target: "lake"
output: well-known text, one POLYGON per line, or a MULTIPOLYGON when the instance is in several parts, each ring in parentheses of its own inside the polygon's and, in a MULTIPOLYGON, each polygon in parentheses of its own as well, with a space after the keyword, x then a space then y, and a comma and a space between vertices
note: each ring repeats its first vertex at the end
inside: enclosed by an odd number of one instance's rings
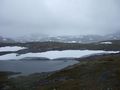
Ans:
POLYGON ((43 61, 45 60, 39 60, 41 61, 38 60, 22 61, 10 60, 12 61, 8 60, 10 61, 0 61, 0 71, 7 71, 20 72, 24 75, 26 75, 34 73, 48 72, 53 71, 59 70, 64 68, 70 65, 72 65, 78 63, 78 61, 74 60, 47 60, 43 61))
POLYGON ((106 53, 118 53, 118 51, 110 51, 94 50, 64 50, 62 51, 49 51, 38 53, 29 53, 18 55, 15 53, 14 53, 3 55, 0 56, 0 71, 7 71, 20 72, 24 75, 26 75, 34 73, 48 72, 53 71, 60 70, 68 66, 73 65, 77 63, 78 63, 78 61, 69 59, 69 58, 77 58, 84 57, 90 55, 106 53), (47 60, 30 60, 28 59, 33 57, 44 57, 49 59, 47 60), (26 60, 24 60, 24 58, 29 58, 26 60), (58 58, 62 58, 61 60, 58 58), (68 58, 68 59, 64 59, 64 58, 68 58))

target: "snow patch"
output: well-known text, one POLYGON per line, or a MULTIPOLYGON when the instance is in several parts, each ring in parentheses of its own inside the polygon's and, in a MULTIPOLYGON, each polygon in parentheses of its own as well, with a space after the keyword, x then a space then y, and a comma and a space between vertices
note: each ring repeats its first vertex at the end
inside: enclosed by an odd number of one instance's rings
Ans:
POLYGON ((101 44, 112 44, 112 42, 101 42, 101 44))
POLYGON ((17 60, 22 59, 26 57, 43 57, 51 59, 62 58, 79 58, 85 56, 96 54, 109 53, 119 53, 119 51, 109 51, 95 50, 65 50, 61 51, 50 51, 39 53, 28 53, 20 55, 15 54, 17 53, 8 54, 0 56, 0 60, 17 60))
POLYGON ((16 51, 24 49, 27 49, 25 47, 13 46, 7 46, 5 47, 0 47, 0 52, 11 51, 16 51))

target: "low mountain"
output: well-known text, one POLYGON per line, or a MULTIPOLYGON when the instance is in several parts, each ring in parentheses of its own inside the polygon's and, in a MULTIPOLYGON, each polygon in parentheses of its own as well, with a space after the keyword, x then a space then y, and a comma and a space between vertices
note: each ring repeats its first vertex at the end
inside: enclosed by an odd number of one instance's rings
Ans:
POLYGON ((24 37, 17 39, 17 41, 22 42, 47 42, 45 41, 53 42, 57 42, 72 43, 90 43, 102 41, 111 40, 120 40, 120 34, 113 34, 109 35, 102 36, 98 35, 80 35, 74 36, 70 35, 68 36, 54 36, 50 37, 52 36, 41 37, 41 34, 40 36, 32 37, 34 36, 24 37))
POLYGON ((50 36, 42 34, 33 34, 28 36, 24 36, 16 38, 13 39, 0 37, 0 42, 16 42, 14 41, 23 43, 28 42, 56 42, 71 43, 90 43, 103 41, 112 40, 120 40, 120 32, 115 33, 106 35, 74 35, 60 36, 50 36))
POLYGON ((0 36, 0 43, 14 43, 15 41, 13 39, 0 36))

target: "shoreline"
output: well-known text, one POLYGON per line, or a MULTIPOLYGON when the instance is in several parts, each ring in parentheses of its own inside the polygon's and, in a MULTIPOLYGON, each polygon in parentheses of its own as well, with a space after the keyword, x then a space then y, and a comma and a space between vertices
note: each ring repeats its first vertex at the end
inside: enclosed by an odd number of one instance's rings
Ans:
MULTIPOLYGON (((11 75, 7 77, 16 77, 14 78, 19 77, 24 76, 22 77, 27 76, 28 76, 36 74, 38 74, 47 73, 45 74, 51 73, 58 72, 62 70, 65 70, 73 68, 76 66, 81 64, 82 62, 93 61, 100 58, 109 57, 110 55, 114 56, 118 55, 119 57, 120 53, 110 53, 104 54, 105 53, 101 54, 98 54, 90 55, 79 58, 74 58, 74 60, 78 61, 78 63, 71 65, 68 66, 62 69, 48 72, 39 72, 33 73, 26 75, 22 74, 22 72, 18 72, 6 71, 0 71, 1 74, 1 72, 4 73, 9 73, 10 72, 14 74, 11 75), (16 76, 16 74, 17 74, 17 75, 16 76), (19 74, 20 74, 20 75, 19 76, 19 74)), ((34 60, 33 59, 33 61, 34 61, 34 60)))
MULTIPOLYGON (((111 54, 97 55, 81 58, 76 59, 81 62, 77 63, 79 64, 75 64, 71 66, 69 66, 63 69, 57 71, 46 73, 36 73, 26 76, 20 76, 15 78, 11 78, 7 79, 9 83, 8 83, 3 84, 10 87, 8 88, 14 89, 13 85, 14 86, 16 86, 16 89, 14 90, 17 90, 22 87, 25 90, 30 88, 31 90, 49 90, 49 87, 50 88, 55 88, 53 87, 61 88, 61 87, 63 88, 59 90, 67 90, 69 84, 69 88, 72 88, 70 89, 74 90, 74 87, 75 86, 78 88, 83 89, 89 90, 89 88, 92 88, 94 90, 98 90, 98 88, 102 88, 104 89, 111 88, 114 90, 120 90, 115 88, 120 88, 119 86, 120 86, 118 82, 119 82, 119 74, 120 66, 119 62, 120 58, 120 53, 116 53, 118 54, 111 54), (101 81, 103 78, 105 72, 105 80, 110 80, 110 81, 106 83, 107 82, 101 81), (116 81, 113 82, 116 82, 114 85, 111 80, 111 79, 116 81), (83 88, 83 86, 81 86, 81 83, 87 87, 83 88), (110 79, 108 78, 109 76, 113 78, 110 79), (102 85, 101 87, 99 84, 100 82, 102 85), (118 87, 116 87, 116 85, 117 83, 118 87), (115 75, 116 76, 111 76, 111 75, 115 75), (74 85, 75 82, 77 84, 74 85), (31 88, 35 87, 33 88, 35 89, 31 89, 31 88), (98 82, 96 81, 101 80, 98 82), (27 88, 25 87, 28 86, 27 88), (12 81, 12 85, 11 83, 12 81), (108 84, 110 85, 107 85, 108 84)), ((54 90, 52 89, 51 89, 50 90, 54 90)))

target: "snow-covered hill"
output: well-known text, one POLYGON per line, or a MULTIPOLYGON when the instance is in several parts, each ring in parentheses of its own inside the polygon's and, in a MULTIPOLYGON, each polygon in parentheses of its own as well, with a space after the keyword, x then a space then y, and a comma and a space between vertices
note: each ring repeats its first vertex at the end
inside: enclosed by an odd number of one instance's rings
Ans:
POLYGON ((120 40, 120 33, 114 33, 116 34, 112 34, 103 36, 101 35, 102 36, 98 35, 81 35, 73 36, 75 35, 71 36, 73 35, 65 36, 43 36, 39 35, 35 36, 31 36, 18 38, 17 37, 16 41, 23 42, 40 42, 49 41, 58 42, 73 43, 89 43, 102 41, 111 40, 120 40))
POLYGON ((27 36, 25 36, 14 38, 13 39, 0 37, 0 42, 16 42, 14 41, 19 42, 23 42, 21 43, 28 42, 44 42, 49 41, 54 42, 58 42, 73 43, 88 43, 97 42, 111 40, 120 40, 120 34, 118 31, 117 33, 106 35, 78 35, 74 36, 76 35, 62 36, 49 36, 42 34, 35 34, 27 36))
POLYGON ((14 43, 15 41, 13 39, 0 36, 0 42, 7 43, 14 43))

